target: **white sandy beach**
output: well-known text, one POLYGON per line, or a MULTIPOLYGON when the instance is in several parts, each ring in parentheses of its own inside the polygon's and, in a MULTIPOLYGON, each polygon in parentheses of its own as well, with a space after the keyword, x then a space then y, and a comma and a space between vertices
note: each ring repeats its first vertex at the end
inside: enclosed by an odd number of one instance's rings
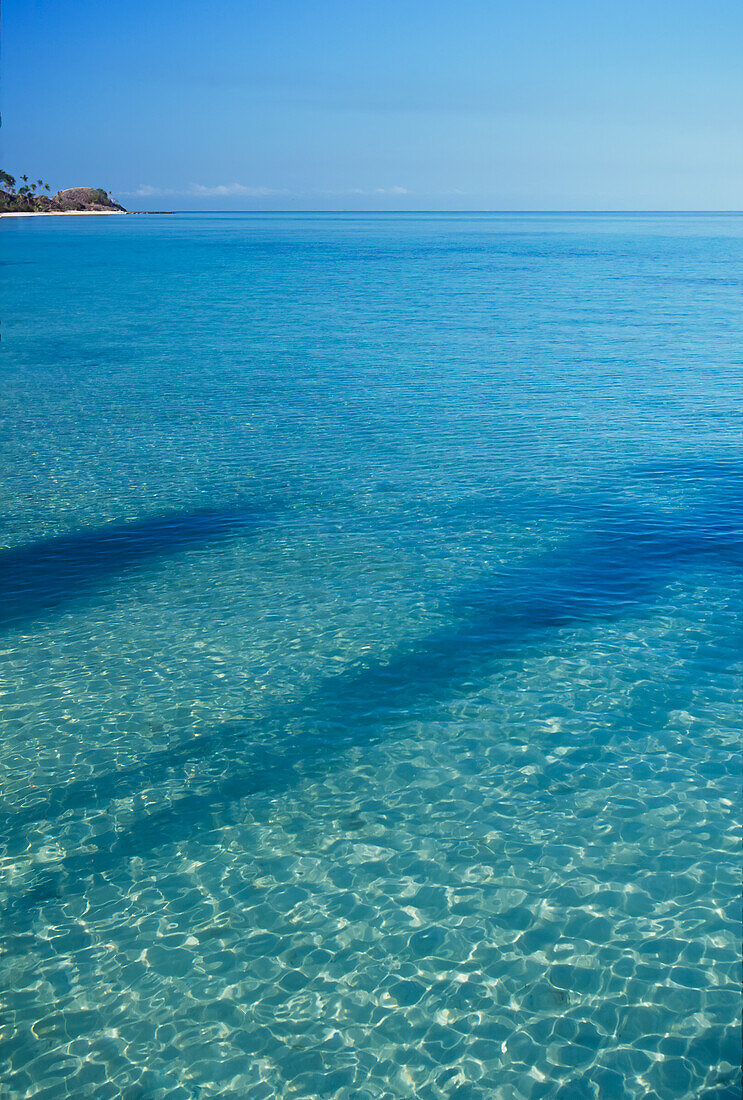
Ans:
POLYGON ((1 218, 39 217, 52 216, 91 216, 123 214, 128 213, 125 211, 109 210, 97 211, 78 211, 41 211, 19 212, 4 212, 0 213, 1 218))

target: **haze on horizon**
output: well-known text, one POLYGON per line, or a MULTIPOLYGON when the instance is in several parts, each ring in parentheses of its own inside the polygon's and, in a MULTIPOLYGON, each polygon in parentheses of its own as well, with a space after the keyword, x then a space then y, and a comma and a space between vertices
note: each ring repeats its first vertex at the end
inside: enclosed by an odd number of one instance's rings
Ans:
POLYGON ((637 0, 601 6, 587 0, 522 0, 520 4, 480 0, 378 0, 365 6, 329 0, 213 0, 129 0, 112 6, 85 0, 7 0, 3 6, 2 161, 7 170, 49 180, 53 189, 85 184, 105 187, 131 209, 498 210, 726 210, 743 208, 743 7, 738 0, 637 0))

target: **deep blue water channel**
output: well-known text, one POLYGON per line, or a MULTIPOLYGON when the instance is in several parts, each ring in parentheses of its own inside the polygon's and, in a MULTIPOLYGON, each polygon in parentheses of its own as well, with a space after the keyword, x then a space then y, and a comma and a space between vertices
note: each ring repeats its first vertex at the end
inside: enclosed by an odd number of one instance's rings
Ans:
POLYGON ((2 1095, 9 1097, 498 1100, 613 1098, 737 1100, 740 1095, 740 738, 743 695, 743 217, 709 215, 188 215, 5 220, 0 228, 2 292, 0 578, 2 1095))

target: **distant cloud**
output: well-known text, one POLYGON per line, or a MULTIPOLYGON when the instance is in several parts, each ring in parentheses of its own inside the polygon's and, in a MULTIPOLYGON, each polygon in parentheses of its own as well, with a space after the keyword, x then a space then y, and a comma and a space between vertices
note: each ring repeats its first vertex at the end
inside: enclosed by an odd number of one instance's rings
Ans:
POLYGON ((182 188, 168 188, 142 184, 134 191, 118 191, 122 195, 141 197, 164 196, 182 196, 225 197, 243 195, 253 197, 262 197, 289 194, 287 190, 247 186, 237 183, 210 185, 192 183, 182 188))
POLYGON ((315 193, 330 196, 365 196, 406 195, 410 193, 407 188, 400 186, 394 186, 387 188, 380 187, 374 188, 355 188, 340 190, 328 190, 315 193))
POLYGON ((301 190, 246 185, 238 182, 214 184, 191 183, 178 187, 163 187, 143 183, 135 191, 116 191, 123 197, 138 198, 173 197, 201 199, 228 199, 242 196, 251 199, 291 198, 296 205, 296 200, 305 200, 310 203, 315 199, 320 201, 329 199, 348 200, 359 199, 382 200, 406 196, 414 200, 433 200, 448 197, 463 196, 469 193, 457 188, 441 191, 412 191, 401 185, 354 187, 331 189, 320 188, 301 190))
MULTIPOLYGON (((278 189, 259 186, 249 186, 234 182, 227 184, 208 185, 193 183, 181 188, 171 188, 142 184, 134 191, 118 191, 120 195, 139 197, 168 196, 229 197, 234 196, 265 197, 302 194, 285 189, 278 189)), ((322 190, 302 192, 307 195, 344 196, 400 196, 409 194, 408 188, 396 185, 391 187, 353 188, 338 190, 322 190)))
POLYGON ((204 196, 225 196, 244 195, 254 197, 261 197, 285 194, 290 193, 283 189, 275 189, 263 187, 251 187, 236 183, 207 186, 199 184, 190 184, 188 190, 180 193, 204 196))
POLYGON ((175 192, 169 190, 155 187, 148 185, 141 185, 134 191, 121 191, 117 192, 122 195, 146 197, 147 196, 168 194, 172 194, 175 192))

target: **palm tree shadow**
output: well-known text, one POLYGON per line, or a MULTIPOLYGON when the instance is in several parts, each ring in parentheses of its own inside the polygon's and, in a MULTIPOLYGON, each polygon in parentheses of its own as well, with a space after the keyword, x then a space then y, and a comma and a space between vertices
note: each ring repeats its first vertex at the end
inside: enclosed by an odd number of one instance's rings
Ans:
POLYGON ((112 581, 143 566, 191 549, 254 533, 272 521, 280 512, 280 504, 237 505, 219 509, 183 510, 48 538, 34 543, 0 551, 0 627, 20 624, 91 598, 112 581))
POLYGON ((363 668, 324 678, 300 705, 287 705, 262 718, 226 723, 207 735, 152 754, 137 765, 52 791, 43 807, 33 807, 5 820, 12 829, 91 805, 99 806, 172 779, 183 792, 161 809, 146 810, 128 829, 96 836, 94 850, 67 858, 13 905, 18 914, 73 886, 76 881, 113 868, 117 862, 208 829, 231 805, 253 794, 282 791, 298 780, 323 775, 344 749, 379 742, 397 722, 468 688, 474 676, 482 676, 523 645, 570 626, 608 621, 651 607, 667 584, 686 569, 726 571, 737 581, 743 564, 743 499, 737 479, 727 491, 720 490, 692 510, 669 513, 618 507, 610 498, 604 501, 602 520, 584 536, 550 555, 539 555, 505 572, 486 574, 450 604, 448 625, 363 668), (179 769, 203 761, 209 774, 200 776, 192 792, 179 769))

